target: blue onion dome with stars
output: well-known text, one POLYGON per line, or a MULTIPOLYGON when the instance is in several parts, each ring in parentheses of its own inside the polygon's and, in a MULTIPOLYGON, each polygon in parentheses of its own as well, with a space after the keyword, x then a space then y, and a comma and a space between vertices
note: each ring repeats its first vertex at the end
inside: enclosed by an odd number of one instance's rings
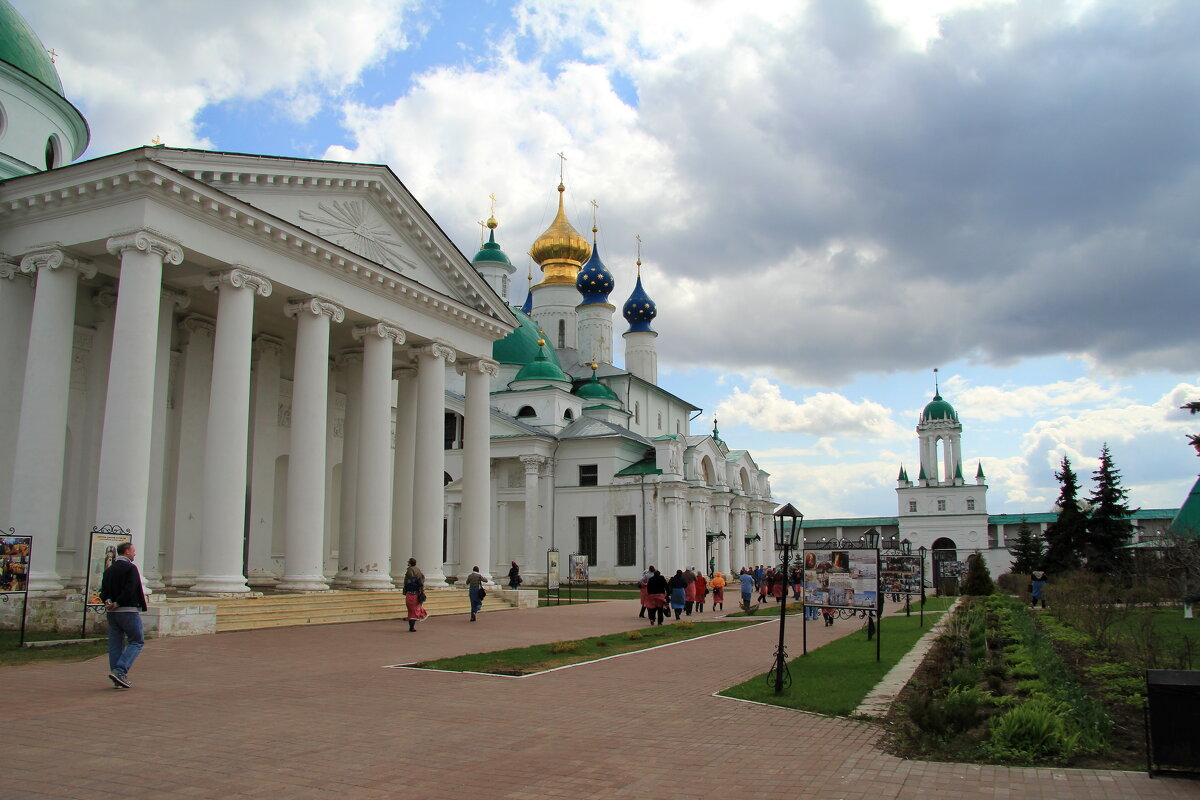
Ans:
POLYGON ((634 290, 624 305, 622 313, 630 326, 628 331, 652 331, 650 324, 657 314, 657 307, 653 300, 648 296, 643 287, 640 273, 641 263, 640 258, 637 263, 638 269, 638 276, 634 290))
POLYGON ((593 243, 591 255, 581 269, 576 279, 576 287, 582 296, 582 305, 593 304, 607 304, 609 300, 609 295, 615 287, 615 282, 613 276, 601 259, 596 241, 596 235, 599 229, 594 225, 592 229, 593 235, 593 243))

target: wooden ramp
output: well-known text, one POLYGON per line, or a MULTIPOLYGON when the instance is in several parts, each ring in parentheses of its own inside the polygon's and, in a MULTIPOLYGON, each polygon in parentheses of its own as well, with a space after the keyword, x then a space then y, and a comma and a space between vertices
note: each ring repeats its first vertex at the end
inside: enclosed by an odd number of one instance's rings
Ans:
MULTIPOLYGON (((407 616, 404 595, 398 591, 336 591, 302 594, 273 593, 252 597, 209 597, 191 596, 165 599, 165 604, 194 605, 198 603, 216 606, 216 632, 239 631, 278 627, 399 619, 407 616)), ((471 608, 466 590, 450 589, 427 592, 426 609, 431 616, 459 614, 468 614, 471 608)), ((483 612, 512 610, 515 605, 490 592, 483 605, 483 612)))

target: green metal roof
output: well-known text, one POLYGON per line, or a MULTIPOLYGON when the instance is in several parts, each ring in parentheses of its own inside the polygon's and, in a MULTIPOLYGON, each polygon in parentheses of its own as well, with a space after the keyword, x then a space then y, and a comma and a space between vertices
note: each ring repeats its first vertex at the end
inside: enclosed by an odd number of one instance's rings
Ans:
POLYGON ((922 421, 942 419, 958 420, 957 415, 952 405, 943 399, 940 394, 936 394, 934 398, 925 408, 922 415, 922 421))
POLYGON ((494 228, 489 235, 489 241, 483 244, 472 260, 473 264, 488 262, 511 264, 509 258, 495 241, 494 228))
POLYGON ((636 462, 617 472, 614 476, 631 476, 655 474, 663 474, 662 470, 656 467, 654 459, 643 459, 642 461, 636 462))
POLYGON ((875 527, 891 525, 898 525, 898 517, 877 517, 873 518, 842 518, 803 520, 802 527, 807 528, 834 527, 855 527, 862 526, 875 527))
MULTIPOLYGON (((513 332, 493 343, 493 358, 500 363, 523 366, 531 363, 536 359, 543 348, 538 345, 538 341, 541 337, 539 326, 533 319, 516 308, 511 308, 520 324, 513 332)), ((547 349, 546 357, 561 371, 561 366, 557 354, 552 347, 547 349)))
POLYGON ((618 396, 607 386, 599 381, 594 372, 592 377, 578 386, 574 391, 576 395, 585 400, 593 400, 597 401, 604 400, 619 402, 618 396))
POLYGON ((37 35, 28 24, 7 0, 0 0, 0 59, 36 79, 65 98, 64 90, 56 70, 46 49, 37 35))
POLYGON ((1198 478, 1183 505, 1175 516, 1170 527, 1171 531, 1179 536, 1200 537, 1200 478, 1198 478))

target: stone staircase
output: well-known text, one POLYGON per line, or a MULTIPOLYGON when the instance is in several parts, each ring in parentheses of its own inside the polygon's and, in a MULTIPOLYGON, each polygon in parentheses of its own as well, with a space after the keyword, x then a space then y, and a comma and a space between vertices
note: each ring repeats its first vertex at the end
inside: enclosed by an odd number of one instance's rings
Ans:
MULTIPOLYGON (((401 592, 378 591, 332 591, 308 594, 269 593, 252 597, 169 597, 159 601, 160 606, 215 606, 217 632, 252 630, 277 627, 400 619, 407 616, 404 596, 401 592)), ((471 607, 466 590, 447 589, 427 592, 426 609, 431 616, 469 613, 471 607)), ((500 597, 500 592, 490 591, 483 605, 483 612, 513 610, 516 604, 500 597)))

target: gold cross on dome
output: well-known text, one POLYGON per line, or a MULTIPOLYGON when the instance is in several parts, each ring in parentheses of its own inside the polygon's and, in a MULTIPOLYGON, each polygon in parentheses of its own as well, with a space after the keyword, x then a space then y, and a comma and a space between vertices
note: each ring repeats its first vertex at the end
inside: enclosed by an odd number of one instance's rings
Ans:
POLYGON ((156 135, 154 139, 151 140, 151 144, 155 146, 159 146, 163 144, 163 142, 160 137, 161 136, 156 135))
POLYGON ((51 58, 52 64, 56 63, 56 59, 59 54, 53 48, 46 51, 51 58))
POLYGON ((593 211, 593 227, 597 227, 596 226, 598 207, 598 203, 594 198, 590 201, 593 211))
POLYGON ((495 193, 490 193, 489 196, 491 202, 490 211, 491 216, 494 217, 495 207, 496 201, 496 197, 495 193))
POLYGON ((487 230, 487 226, 486 221, 476 221, 481 227, 481 238, 480 240, 482 246, 485 240, 485 231, 487 230))
POLYGON ((567 158, 563 152, 560 152, 556 154, 560 159, 560 183, 564 182, 563 181, 565 162, 566 158, 567 158))

